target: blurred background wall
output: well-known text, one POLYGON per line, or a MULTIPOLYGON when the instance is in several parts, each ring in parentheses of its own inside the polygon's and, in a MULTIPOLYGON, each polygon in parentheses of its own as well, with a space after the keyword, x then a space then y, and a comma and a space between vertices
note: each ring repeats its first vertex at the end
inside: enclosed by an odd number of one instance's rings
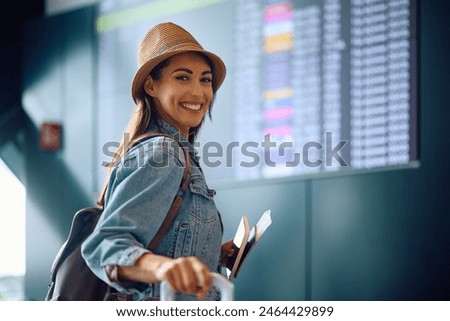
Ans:
MULTIPOLYGON (((447 20, 448 2, 444 0, 419 1, 419 53, 420 167, 358 174, 302 178, 294 180, 211 186, 217 189, 217 204, 223 216, 227 238, 232 237, 241 215, 248 215, 251 222, 255 222, 264 210, 270 208, 273 213, 273 224, 244 267, 236 283, 236 299, 242 300, 450 300, 450 233, 449 178, 450 136, 448 132, 450 97, 449 39, 450 25, 447 20)), ((16 19, 2 22, 0 110, 0 156, 26 187, 26 254, 25 299, 42 300, 46 293, 52 261, 67 235, 73 213, 81 207, 93 205, 98 193, 98 181, 104 176, 98 157, 99 136, 97 129, 105 120, 97 109, 97 36, 94 25, 96 6, 86 6, 62 13, 45 15, 42 3, 16 19), (59 122, 63 129, 63 148, 57 151, 44 151, 39 148, 39 129, 43 122, 59 122)), ((206 138, 213 126, 201 134, 206 138)))

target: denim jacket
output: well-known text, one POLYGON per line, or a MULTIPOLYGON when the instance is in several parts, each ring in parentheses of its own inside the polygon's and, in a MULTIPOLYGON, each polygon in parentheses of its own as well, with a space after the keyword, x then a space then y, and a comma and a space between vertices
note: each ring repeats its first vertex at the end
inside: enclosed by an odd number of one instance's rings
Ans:
MULTIPOLYGON (((177 142, 166 137, 155 137, 142 142, 130 149, 112 171, 108 186, 103 214, 95 230, 82 245, 82 254, 88 265, 97 276, 120 292, 133 295, 133 300, 140 300, 150 297, 159 297, 159 284, 146 284, 138 282, 121 282, 112 274, 117 274, 117 266, 131 266, 143 254, 149 252, 146 248, 162 223, 180 186, 185 164, 184 154, 177 142)), ((198 162, 198 158, 194 147, 188 142, 169 124, 162 120, 152 121, 148 131, 165 133, 177 137, 189 148, 192 170, 188 190, 174 220, 154 253, 174 258, 189 256, 196 256, 212 271, 218 271, 223 232, 222 222, 213 199, 215 191, 208 188, 198 162)), ((210 291, 207 295, 207 299, 217 299, 217 293, 210 291)), ((178 295, 179 300, 195 299, 195 297, 186 295, 178 295)))

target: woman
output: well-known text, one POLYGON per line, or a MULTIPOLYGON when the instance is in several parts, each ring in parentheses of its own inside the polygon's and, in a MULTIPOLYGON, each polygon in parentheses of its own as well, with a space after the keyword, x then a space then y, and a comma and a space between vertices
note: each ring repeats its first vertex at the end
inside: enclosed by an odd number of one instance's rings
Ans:
POLYGON ((82 253, 87 263, 97 276, 122 293, 131 294, 134 301, 159 297, 159 282, 166 280, 175 291, 185 293, 177 299, 217 299, 217 293, 208 290, 212 282, 210 272, 220 269, 219 261, 224 253, 231 254, 230 241, 222 246, 222 222, 213 200, 215 192, 207 187, 193 144, 207 112, 211 113, 214 96, 225 78, 226 68, 221 59, 213 53, 204 50, 191 34, 179 26, 172 23, 161 23, 150 29, 142 40, 138 50, 139 67, 132 84, 132 97, 137 106, 126 132, 130 142, 122 141, 107 178, 105 187, 98 203, 104 211, 95 231, 83 244, 82 253), (176 139, 188 148, 192 167, 189 186, 175 218, 155 251, 151 252, 146 248, 164 219, 179 188, 186 162, 176 139), (151 138, 133 146, 136 139, 147 132, 156 132, 171 136, 151 138))

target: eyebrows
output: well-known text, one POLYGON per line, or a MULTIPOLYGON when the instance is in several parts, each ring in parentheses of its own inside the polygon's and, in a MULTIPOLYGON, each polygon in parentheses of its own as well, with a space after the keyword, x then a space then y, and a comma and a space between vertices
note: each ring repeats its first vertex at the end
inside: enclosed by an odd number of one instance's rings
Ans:
MULTIPOLYGON (((187 68, 179 68, 175 69, 172 73, 172 74, 178 72, 182 71, 187 73, 191 74, 195 73, 193 71, 187 68)), ((211 70, 206 70, 201 73, 201 75, 213 74, 211 70)))

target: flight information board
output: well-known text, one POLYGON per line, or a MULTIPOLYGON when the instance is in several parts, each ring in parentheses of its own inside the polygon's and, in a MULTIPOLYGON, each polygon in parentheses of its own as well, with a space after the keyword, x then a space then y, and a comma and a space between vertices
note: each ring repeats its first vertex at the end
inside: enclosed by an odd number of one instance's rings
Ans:
POLYGON ((339 170, 345 168, 369 168, 402 165, 418 159, 417 124, 417 92, 415 4, 407 0, 358 0, 266 1, 247 0, 236 2, 235 30, 234 99, 235 140, 260 142, 263 135, 265 144, 260 144, 249 152, 234 155, 236 177, 243 179, 281 176, 339 170), (244 166, 253 164, 253 159, 259 159, 258 166, 244 166))

